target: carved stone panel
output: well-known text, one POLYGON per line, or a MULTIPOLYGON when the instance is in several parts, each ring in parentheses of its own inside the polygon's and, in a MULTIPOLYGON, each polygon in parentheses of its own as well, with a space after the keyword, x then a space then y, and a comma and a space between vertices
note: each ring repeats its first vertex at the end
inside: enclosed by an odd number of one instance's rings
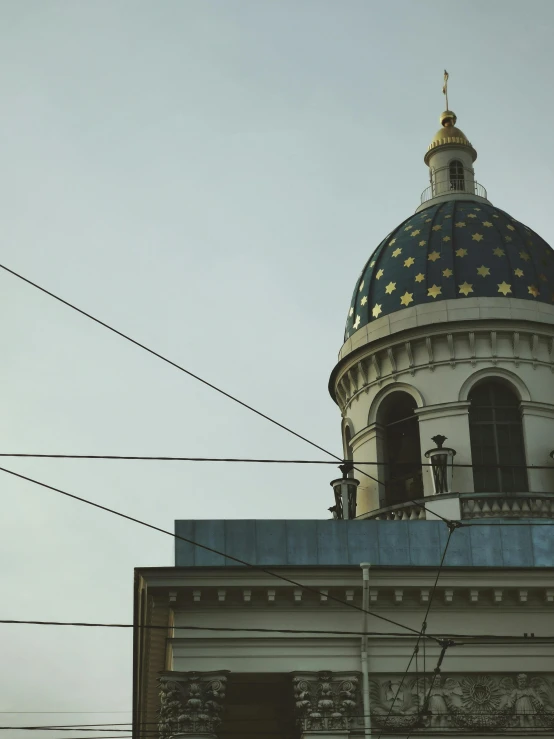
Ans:
POLYGON ((163 674, 159 679, 160 690, 159 739, 168 739, 177 734, 214 734, 221 721, 221 715, 225 693, 227 678, 224 672, 207 672, 203 673, 189 672, 172 672, 163 674))
POLYGON ((318 672, 292 673, 293 687, 297 722, 302 728, 304 732, 311 731, 341 731, 348 730, 354 718, 361 713, 361 701, 359 687, 359 675, 354 673, 331 672, 324 671, 318 672))
POLYGON ((460 731, 487 731, 509 729, 554 729, 554 675, 529 675, 522 673, 517 675, 496 674, 490 675, 438 675, 434 677, 416 677, 412 675, 402 680, 402 676, 370 680, 371 719, 373 728, 396 730, 433 729, 460 731))

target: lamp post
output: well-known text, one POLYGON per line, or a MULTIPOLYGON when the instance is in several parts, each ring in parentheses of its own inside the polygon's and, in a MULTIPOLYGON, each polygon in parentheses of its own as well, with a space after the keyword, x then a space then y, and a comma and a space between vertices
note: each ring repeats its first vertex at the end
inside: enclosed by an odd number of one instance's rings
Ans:
POLYGON ((357 495, 357 488, 359 484, 359 480, 348 476, 353 466, 351 462, 346 462, 338 467, 342 473, 342 478, 334 480, 330 483, 334 491, 335 501, 335 505, 329 509, 332 512, 335 519, 351 519, 356 517, 357 495))
POLYGON ((453 459, 456 454, 455 450, 451 448, 444 448, 443 445, 447 438, 441 434, 430 438, 436 443, 436 448, 429 450, 425 453, 425 457, 430 459, 433 475, 433 491, 435 495, 443 494, 452 492, 453 459))

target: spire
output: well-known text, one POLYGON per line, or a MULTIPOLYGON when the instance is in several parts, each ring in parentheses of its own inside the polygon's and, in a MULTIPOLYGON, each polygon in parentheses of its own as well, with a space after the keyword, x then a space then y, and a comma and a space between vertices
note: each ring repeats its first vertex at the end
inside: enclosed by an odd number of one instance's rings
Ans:
POLYGON ((456 127, 457 116, 448 106, 448 87, 449 73, 444 69, 444 78, 442 91, 446 101, 446 108, 440 116, 440 128, 433 138, 424 157, 425 164, 429 167, 430 186, 422 193, 420 207, 428 207, 430 201, 457 199, 468 199, 484 202, 487 196, 485 189, 475 181, 475 177, 473 165, 477 157, 477 152, 461 129, 456 127))
POLYGON ((444 71, 444 82, 443 86, 442 91, 445 96, 446 102, 446 109, 448 110, 449 106, 448 105, 448 83, 449 75, 446 69, 444 71))

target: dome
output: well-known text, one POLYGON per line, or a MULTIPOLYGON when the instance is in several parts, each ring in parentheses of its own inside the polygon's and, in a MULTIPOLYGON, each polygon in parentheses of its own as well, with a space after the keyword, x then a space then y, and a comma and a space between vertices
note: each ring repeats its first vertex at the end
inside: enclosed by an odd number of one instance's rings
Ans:
POLYGON ((417 305, 455 299, 463 300, 470 297, 514 298, 550 304, 554 304, 554 251, 540 236, 505 212, 487 203, 477 203, 473 200, 449 200, 430 206, 407 219, 385 238, 373 253, 364 267, 355 287, 346 324, 345 340, 360 328, 386 315, 417 305))

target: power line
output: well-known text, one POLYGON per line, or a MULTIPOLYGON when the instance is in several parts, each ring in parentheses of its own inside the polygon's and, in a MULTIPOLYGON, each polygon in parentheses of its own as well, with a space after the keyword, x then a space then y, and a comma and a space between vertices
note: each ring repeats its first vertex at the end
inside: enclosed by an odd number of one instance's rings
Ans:
POLYGON ((276 420, 196 374, 124 333, 43 287, 4 265, 0 263, 0 268, 52 298, 112 332, 131 343, 217 392, 291 434, 341 462, 344 460, 285 425, 276 420))
POLYGON ((412 634, 407 634, 395 632, 368 632, 358 631, 301 629, 240 627, 214 627, 193 625, 177 626, 168 626, 144 624, 145 625, 115 623, 71 622, 32 620, 0 619, 0 624, 57 626, 113 628, 126 629, 134 628, 141 629, 149 629, 169 631, 181 630, 221 632, 249 632, 272 633, 315 634, 353 636, 392 637, 413 638, 412 634))
POLYGON ((323 593, 315 588, 305 585, 265 568, 190 539, 166 530, 149 523, 68 492, 0 466, 1 471, 58 493, 65 496, 112 514, 146 527, 205 550, 214 553, 239 564, 264 573, 295 586, 318 595, 325 595, 328 599, 372 616, 416 634, 417 630, 393 620, 370 611, 368 611, 357 605, 340 599, 327 593, 323 593))
MULTIPOLYGON (((440 673, 440 669, 446 653, 446 650, 453 644, 450 642, 445 642, 442 647, 434 672, 433 676, 430 680, 430 684, 422 709, 418 710, 418 718, 420 722, 422 718, 422 714, 428 714, 427 710, 430 696, 436 678, 440 673)), ((406 739, 410 739, 416 726, 413 726, 409 731, 406 739)))
MULTIPOLYGON (((168 631, 183 630, 188 631, 237 632, 284 633, 307 634, 316 634, 350 636, 387 637, 409 639, 414 639, 412 634, 393 632, 373 632, 337 630, 320 630, 253 627, 214 627, 193 625, 169 626, 146 624, 141 625, 131 624, 95 622, 77 622, 33 620, 0 619, 0 624, 13 625, 35 625, 71 627, 88 627, 130 629, 134 628, 150 630, 149 629, 168 631)), ((475 644, 481 645, 500 644, 527 644, 531 642, 535 644, 554 644, 554 635, 547 635, 539 636, 522 634, 512 635, 465 634, 451 632, 439 633, 435 632, 431 635, 438 641, 455 639, 460 640, 467 640, 468 645, 475 644)), ((33 713, 73 713, 71 712, 42 712, 38 711, 33 713)), ((465 642, 457 642, 455 646, 464 646, 465 642)), ((0 713, 19 713, 8 711, 0 711, 0 713)), ((108 713, 119 713, 116 711, 108 713)))
MULTIPOLYGON (((399 684, 384 722, 384 729, 386 727, 390 716, 414 658, 418 659, 419 645, 422 638, 426 636, 427 620, 431 607, 437 587, 438 582, 442 569, 453 532, 458 526, 453 522, 449 528, 449 534, 447 539, 431 593, 429 599, 418 637, 407 666, 399 684)), ((441 642, 443 653, 447 647, 443 646, 451 642, 441 642)), ((378 739, 381 739, 382 733, 381 730, 378 739)))
MULTIPOLYGON (((260 458, 199 457, 181 456, 123 455, 41 453, 17 453, 6 452, 0 453, 0 457, 11 458, 65 459, 80 460, 146 461, 153 461, 227 463, 282 464, 323 465, 331 465, 336 466, 337 461, 344 461, 337 458, 331 460, 260 458)), ((485 463, 451 463, 448 467, 463 468, 473 468, 518 469, 523 468, 529 470, 554 470, 554 465, 532 465, 485 463)), ((380 466, 388 466, 396 464, 396 466, 416 464, 422 467, 433 467, 433 462, 423 462, 419 461, 411 463, 407 462, 401 464, 385 461, 356 461, 355 465, 380 466)))
MULTIPOLYGON (((290 428, 260 411, 189 370, 157 352, 80 308, 4 265, 0 264, 0 268, 77 312, 126 340, 188 375, 226 397, 302 440, 339 461, 343 463, 343 459, 290 428)), ((379 484, 385 484, 367 472, 357 470, 379 484)))

